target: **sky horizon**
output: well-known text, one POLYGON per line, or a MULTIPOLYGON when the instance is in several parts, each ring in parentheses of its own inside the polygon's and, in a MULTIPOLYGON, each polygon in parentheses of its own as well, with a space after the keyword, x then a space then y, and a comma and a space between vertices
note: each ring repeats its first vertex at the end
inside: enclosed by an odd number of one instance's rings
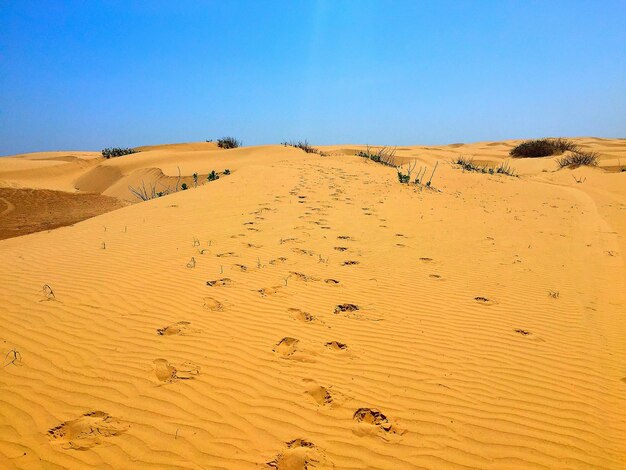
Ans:
POLYGON ((589 1, 329 1, 191 1, 175 3, 161 1, 37 1, 0 3, 0 156, 37 151, 85 150, 207 140, 232 135, 251 146, 303 139, 315 144, 429 145, 564 136, 626 138, 626 0, 589 1))

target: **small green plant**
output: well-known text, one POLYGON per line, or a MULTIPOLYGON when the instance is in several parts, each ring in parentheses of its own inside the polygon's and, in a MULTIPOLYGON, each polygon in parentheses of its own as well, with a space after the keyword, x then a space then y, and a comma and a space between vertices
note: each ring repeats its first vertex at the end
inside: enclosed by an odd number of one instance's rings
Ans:
POLYGON ((187 190, 188 188, 188 187, 186 183, 182 183, 181 188, 183 190, 187 190))
POLYGON ((546 138, 542 139, 538 139, 525 141, 510 150, 510 156, 517 158, 536 158, 562 154, 566 151, 575 151, 579 149, 572 141, 561 138, 546 138))
POLYGON ((398 166, 396 167, 398 179, 401 184, 407 184, 409 183, 411 179, 411 175, 417 163, 413 162, 413 164, 409 163, 407 166, 406 174, 402 172, 403 167, 402 166, 398 166))
POLYGON ((572 153, 557 160, 558 168, 577 168, 581 166, 598 166, 598 154, 594 152, 587 152, 578 150, 572 152, 572 153))
POLYGON ((242 146, 242 142, 233 137, 224 137, 217 140, 217 144, 219 148, 227 149, 231 149, 240 147, 242 146))
POLYGON ((194 187, 197 187, 198 179, 198 173, 193 173, 194 187))
POLYGON ((407 174, 403 174, 399 169, 397 172, 398 179, 400 183, 405 184, 409 183, 410 179, 410 176, 407 174))
POLYGON ((214 181, 218 179, 219 179, 219 175, 214 171, 216 170, 213 170, 208 174, 207 179, 210 183, 210 181, 214 181))
POLYGON ((223 173, 225 174, 223 175, 230 175, 230 173, 231 173, 229 169, 225 169, 223 173))
POLYGON ((115 147, 111 148, 106 148, 101 151, 102 156, 108 159, 113 157, 117 157, 132 154, 137 153, 137 151, 131 148, 122 148, 115 147))

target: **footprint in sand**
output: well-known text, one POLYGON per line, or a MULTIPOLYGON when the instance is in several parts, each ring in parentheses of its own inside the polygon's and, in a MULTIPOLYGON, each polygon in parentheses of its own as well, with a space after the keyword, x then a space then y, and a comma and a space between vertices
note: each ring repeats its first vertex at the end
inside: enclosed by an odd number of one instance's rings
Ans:
POLYGON ((197 333, 197 330, 192 330, 190 326, 192 324, 187 321, 180 321, 170 325, 156 330, 158 335, 164 336, 181 335, 189 335, 187 334, 197 333))
POLYGON ((289 308, 287 311, 290 313, 291 317, 297 320, 305 322, 314 322, 316 319, 313 315, 307 312, 297 308, 289 308))
POLYGON ((473 299, 477 302, 477 303, 485 305, 492 305, 496 302, 488 298, 482 296, 478 296, 473 299))
POLYGON ((266 463, 266 468, 281 470, 301 470, 324 469, 336 468, 327 457, 324 451, 308 440, 298 438, 286 443, 284 449, 278 453, 274 459, 266 463))
POLYGON ((329 278, 324 280, 325 283, 331 285, 335 285, 335 286, 340 284, 340 281, 339 281, 335 279, 329 278))
POLYGON ((286 358, 293 355, 296 351, 299 343, 298 339, 290 337, 285 337, 279 341, 273 349, 273 352, 277 353, 280 356, 286 358))
POLYGON ((222 303, 215 299, 211 297, 204 297, 203 300, 203 308, 213 311, 222 311, 224 307, 222 303))
POLYGON ((528 341, 532 341, 536 342, 541 343, 545 342, 546 340, 542 338, 537 336, 533 333, 528 330, 527 330, 519 328, 512 330, 516 333, 526 338, 528 338, 528 341))
POLYGON ((325 342, 325 347, 333 351, 344 351, 348 349, 348 347, 346 344, 336 341, 325 342))
POLYGON ((247 266, 240 264, 235 264, 234 263, 233 268, 238 268, 240 271, 245 272, 248 270, 247 266))
POLYGON ((237 256, 235 252, 224 252, 226 253, 221 253, 215 255, 218 257, 235 257, 237 256))
POLYGON ((433 261, 433 259, 428 257, 420 257, 419 260, 425 263, 429 263, 433 261))
POLYGON ((200 373, 200 366, 187 362, 179 364, 171 364, 165 359, 160 358, 153 361, 155 373, 159 381, 171 383, 180 380, 187 380, 192 379, 200 373))
POLYGON ((273 287, 269 287, 258 289, 257 292, 258 292, 264 297, 277 294, 280 288, 281 290, 282 286, 271 286, 273 287))
POLYGON ((391 422, 382 412, 377 409, 371 408, 360 408, 353 414, 353 420, 357 423, 353 433, 360 436, 373 435, 381 437, 386 439, 389 434, 403 434, 403 431, 400 431, 396 424, 391 422))
POLYGON ((277 343, 273 349, 273 351, 279 358, 288 360, 312 363, 316 360, 311 356, 315 355, 308 351, 304 350, 301 346, 301 341, 292 337, 285 337, 277 343))
POLYGON ((47 431, 48 438, 53 441, 68 449, 85 450, 100 444, 112 436, 117 436, 127 431, 129 426, 103 411, 91 411, 74 420, 64 422, 57 426, 52 428, 47 431))
POLYGON ((305 282, 318 281, 321 279, 311 276, 309 276, 303 273, 298 272, 290 271, 290 274, 294 276, 295 278, 305 282))
POLYGON ((358 261, 351 260, 347 260, 342 263, 342 266, 346 266, 357 265, 361 263, 358 261))
POLYGON ((224 287, 231 286, 233 282, 230 278, 221 278, 221 279, 206 281, 206 285, 210 287, 224 287))
POLYGON ((310 256, 314 256, 315 254, 313 251, 309 250, 302 249, 298 248, 292 248, 292 252, 293 251, 297 253, 306 255, 310 256))
POLYGON ((360 310, 360 309, 357 305, 353 304, 346 303, 344 304, 340 304, 335 307, 334 312, 335 314, 347 312, 352 312, 360 310))
POLYGON ((308 378, 303 379, 303 381, 306 385, 306 389, 304 393, 310 396, 318 405, 333 408, 340 406, 345 400, 345 396, 333 390, 332 386, 328 387, 320 385, 313 380, 308 378))
POLYGON ((337 246, 339 247, 334 247, 334 250, 342 252, 347 251, 348 249, 347 247, 337 246))

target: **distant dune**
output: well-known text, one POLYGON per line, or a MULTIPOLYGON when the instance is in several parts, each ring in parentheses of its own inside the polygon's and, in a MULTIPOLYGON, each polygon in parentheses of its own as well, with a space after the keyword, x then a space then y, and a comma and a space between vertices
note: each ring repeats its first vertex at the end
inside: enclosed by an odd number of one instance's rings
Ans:
POLYGON ((320 146, 326 157, 279 145, 224 150, 206 142, 139 147, 139 153, 106 160, 95 152, 47 152, 0 158, 0 359, 0 468, 343 468, 626 469, 626 170, 626 139, 572 138, 582 149, 598 153, 599 166, 558 170, 557 157, 510 159, 509 150, 521 140, 396 148, 395 162, 432 175, 431 187, 399 184, 395 169, 357 156, 366 145, 320 146), (518 176, 465 171, 451 162, 461 155, 492 169, 506 160, 518 176), (128 187, 180 191, 142 203, 128 187), (206 181, 212 170, 221 178, 206 181))

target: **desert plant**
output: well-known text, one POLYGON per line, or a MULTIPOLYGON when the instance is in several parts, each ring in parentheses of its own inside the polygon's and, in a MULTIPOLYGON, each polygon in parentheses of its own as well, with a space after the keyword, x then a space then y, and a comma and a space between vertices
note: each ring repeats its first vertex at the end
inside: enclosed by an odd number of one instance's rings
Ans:
POLYGON ((145 201, 170 194, 172 191, 170 187, 163 186, 163 190, 157 192, 157 183, 155 182, 150 184, 148 189, 147 187, 146 189, 145 182, 142 179, 141 186, 134 187, 129 185, 128 187, 132 194, 136 196, 139 200, 145 201))
POLYGON ((365 151, 358 151, 357 156, 363 157, 378 163, 381 163, 388 166, 395 166, 394 161, 395 153, 397 148, 382 147, 374 149, 368 145, 365 151))
POLYGON ((486 173, 486 169, 484 166, 480 166, 474 163, 474 162, 471 158, 467 158, 460 155, 453 163, 458 165, 465 171, 477 172, 486 173))
POLYGON ((535 158, 561 154, 567 151, 575 151, 579 149, 572 141, 561 138, 546 138, 542 139, 538 139, 525 141, 513 148, 509 153, 512 157, 521 158, 535 158))
POLYGON ((131 148, 122 148, 115 147, 111 148, 106 148, 101 151, 102 156, 108 159, 112 157, 116 157, 131 154, 139 152, 131 148))
POLYGON ((312 153, 317 154, 321 156, 326 156, 328 155, 314 147, 309 144, 307 140, 302 141, 285 141, 280 144, 286 146, 291 146, 295 148, 301 149, 307 153, 312 153))
POLYGON ((181 188, 181 190, 187 190, 188 188, 188 187, 186 183, 182 183, 181 188))
POLYGON ((233 137, 225 137, 218 139, 217 142, 218 147, 225 149, 230 149, 237 148, 242 146, 242 142, 233 137))
POLYGON ((431 186, 432 179, 438 166, 438 161, 437 161, 434 168, 430 178, 428 182, 426 182, 426 186, 429 187, 431 186))
POLYGON ((486 174, 504 174, 510 176, 516 176, 513 169, 509 165, 508 161, 503 162, 496 168, 485 166, 478 165, 470 158, 460 156, 451 163, 458 165, 465 171, 476 172, 486 174))
POLYGON ((400 183, 404 184, 408 184, 409 183, 411 179, 411 175, 416 165, 414 161, 412 165, 410 162, 407 166, 406 174, 402 172, 403 167, 402 166, 398 166, 396 167, 398 179, 400 183))
POLYGON ((405 184, 409 182, 410 180, 410 176, 407 174, 403 174, 399 169, 397 172, 398 179, 400 183, 405 184))
POLYGON ((230 173, 231 173, 229 169, 225 169, 223 173, 225 174, 223 175, 230 175, 230 173))
POLYGON ((559 168, 576 168, 582 166, 598 166, 598 154, 594 152, 587 152, 579 150, 576 150, 565 156, 558 159, 557 162, 559 168))
POLYGON ((213 170, 208 174, 207 179, 210 183, 210 181, 214 181, 218 179, 219 179, 219 175, 214 171, 216 170, 213 170))
POLYGON ((503 161, 496 169, 496 173, 500 174, 504 174, 510 176, 516 176, 515 171, 509 164, 508 161, 503 161))
POLYGON ((198 173, 193 173, 192 178, 193 176, 194 183, 194 187, 197 187, 198 179, 198 173))

